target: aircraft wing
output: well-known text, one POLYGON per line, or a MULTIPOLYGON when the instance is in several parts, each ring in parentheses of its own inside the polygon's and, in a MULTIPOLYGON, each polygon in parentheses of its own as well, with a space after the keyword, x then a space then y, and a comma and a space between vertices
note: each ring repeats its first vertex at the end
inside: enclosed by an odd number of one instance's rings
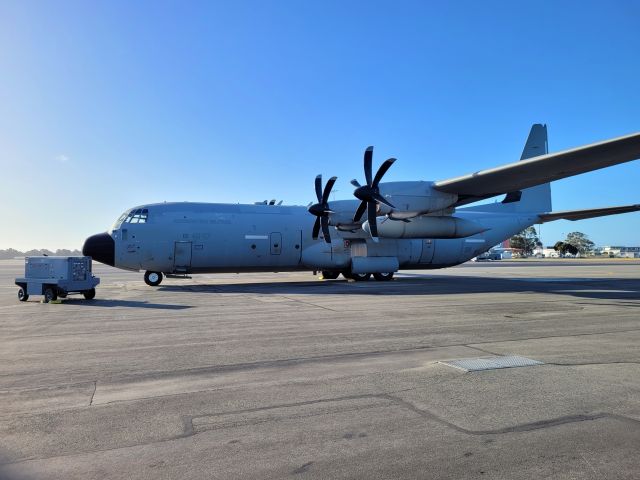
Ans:
POLYGON ((481 199, 519 190, 556 180, 630 161, 640 158, 640 132, 634 134, 555 153, 547 154, 454 178, 436 182, 433 186, 436 190, 459 195, 462 203, 469 203, 463 199, 481 199))
POLYGON ((543 223, 562 219, 574 221, 603 216, 619 214, 640 211, 640 204, 632 205, 614 207, 590 209, 577 210, 553 212, 539 215, 541 223, 543 223))

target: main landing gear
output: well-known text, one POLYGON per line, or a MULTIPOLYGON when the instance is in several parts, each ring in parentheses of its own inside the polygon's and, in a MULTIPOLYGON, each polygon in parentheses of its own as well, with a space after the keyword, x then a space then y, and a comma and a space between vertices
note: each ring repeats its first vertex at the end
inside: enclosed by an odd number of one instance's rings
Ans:
MULTIPOLYGON (((356 281, 368 281, 371 277, 372 273, 360 273, 358 274, 347 271, 340 272, 332 271, 322 271, 321 279, 337 279, 341 272, 344 278, 349 279, 356 281)), ((376 281, 389 281, 393 279, 394 273, 392 272, 380 272, 376 273, 373 273, 373 276, 376 281)))
POLYGON ((152 286, 157 286, 162 282, 163 278, 163 274, 160 272, 146 271, 144 275, 144 280, 147 285, 152 286))

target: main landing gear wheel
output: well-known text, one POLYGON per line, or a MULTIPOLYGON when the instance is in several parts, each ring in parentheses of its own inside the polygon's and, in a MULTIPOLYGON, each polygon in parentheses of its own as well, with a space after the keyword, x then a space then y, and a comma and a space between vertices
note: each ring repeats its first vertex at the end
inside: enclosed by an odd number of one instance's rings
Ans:
POLYGON ((339 275, 339 272, 331 271, 322 271, 321 274, 321 278, 324 279, 337 279, 339 275))
POLYGON ((357 281, 367 281, 371 278, 371 273, 361 273, 343 272, 343 276, 348 279, 351 279, 357 281))
POLYGON ((24 302, 25 302, 28 300, 29 296, 27 293, 26 289, 23 287, 21 287, 18 292, 18 297, 19 301, 24 302))
POLYGON ((147 285, 152 286, 157 286, 161 283, 163 278, 163 274, 160 272, 145 271, 144 280, 147 285))
POLYGON ((375 280, 380 281, 389 281, 393 279, 394 273, 395 272, 390 272, 386 273, 373 273, 375 280))

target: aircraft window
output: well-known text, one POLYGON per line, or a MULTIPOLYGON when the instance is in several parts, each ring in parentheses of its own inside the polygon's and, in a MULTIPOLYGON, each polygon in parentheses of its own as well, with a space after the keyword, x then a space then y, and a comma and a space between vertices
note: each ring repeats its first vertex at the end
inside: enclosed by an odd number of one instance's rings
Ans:
POLYGON ((112 227, 112 230, 114 230, 120 227, 120 225, 124 222, 127 217, 127 212, 125 212, 118 218, 112 227))
POLYGON ((146 223, 148 216, 148 209, 138 209, 131 212, 126 219, 124 223, 146 223))

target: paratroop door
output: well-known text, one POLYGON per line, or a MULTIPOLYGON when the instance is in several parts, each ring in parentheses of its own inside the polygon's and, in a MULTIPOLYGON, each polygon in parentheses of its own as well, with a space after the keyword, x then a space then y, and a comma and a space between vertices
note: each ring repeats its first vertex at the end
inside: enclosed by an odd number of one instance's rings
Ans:
POLYGON ((185 272, 191 269, 192 252, 192 242, 184 241, 175 242, 174 258, 174 267, 177 272, 185 272))

